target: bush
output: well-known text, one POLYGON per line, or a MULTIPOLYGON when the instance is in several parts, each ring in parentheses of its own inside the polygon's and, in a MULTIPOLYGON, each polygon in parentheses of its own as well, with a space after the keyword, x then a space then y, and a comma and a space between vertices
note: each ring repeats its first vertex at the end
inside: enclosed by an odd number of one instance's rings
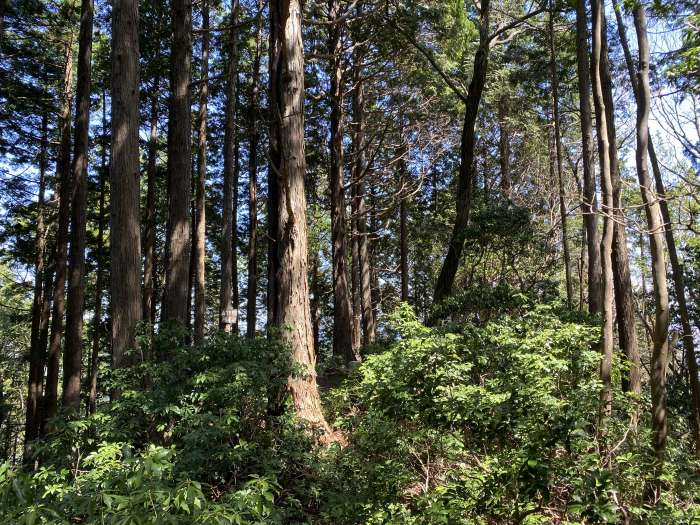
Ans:
MULTIPOLYGON (((599 442, 594 430, 600 390, 597 345, 599 330, 597 324, 550 306, 539 305, 479 326, 468 324, 429 329, 420 324, 410 308, 403 305, 391 319, 399 340, 382 353, 369 356, 344 388, 334 393, 333 407, 337 423, 352 433, 348 451, 338 455, 323 492, 330 495, 325 506, 328 523, 582 523, 618 523, 627 517, 651 523, 689 522, 698 511, 697 500, 687 489, 698 489, 698 479, 688 462, 668 462, 669 489, 663 503, 653 510, 640 505, 644 476, 651 471, 651 457, 643 444, 650 442, 646 425, 641 428, 638 437, 629 432, 627 415, 640 402, 615 389, 615 412, 620 416, 610 421, 606 442, 599 442)), ((615 363, 614 382, 620 384, 620 362, 615 363)), ((681 442, 673 442, 670 450, 683 450, 681 442)))

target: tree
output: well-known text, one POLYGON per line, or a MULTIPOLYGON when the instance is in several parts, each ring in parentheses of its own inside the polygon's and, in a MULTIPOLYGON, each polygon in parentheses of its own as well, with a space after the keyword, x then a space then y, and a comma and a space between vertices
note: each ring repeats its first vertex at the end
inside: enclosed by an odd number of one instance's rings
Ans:
POLYGON ((66 322, 66 333, 63 366, 63 407, 66 412, 76 415, 80 408, 80 392, 82 361, 82 332, 83 322, 86 233, 87 167, 88 161, 91 78, 92 68, 91 62, 92 56, 93 6, 92 0, 82 0, 78 56, 75 126, 74 155, 72 166, 73 192, 72 202, 70 254, 66 322))
POLYGON ((567 211, 565 201, 565 194, 562 155, 559 107, 559 82, 556 59, 556 51, 554 23, 554 10, 552 5, 549 15, 549 26, 550 62, 552 97, 552 108, 553 128, 555 144, 556 168, 559 193, 559 203, 562 233, 562 249, 564 258, 567 304, 569 308, 573 308, 573 284, 571 272, 571 260, 569 248, 568 223, 567 211))
POLYGON ((174 322, 184 327, 189 316, 187 308, 188 301, 191 234, 190 210, 192 170, 191 155, 191 110, 190 106, 191 48, 191 35, 192 27, 191 4, 185 0, 174 0, 172 4, 172 19, 173 35, 171 55, 171 95, 169 113, 168 138, 168 193, 169 197, 165 287, 164 296, 164 320, 174 322))
MULTIPOLYGON (((667 201, 665 197, 666 193, 659 163, 650 133, 648 139, 649 156, 654 177, 657 195, 664 225, 664 231, 668 253, 672 271, 672 275, 683 335, 682 339, 688 370, 688 378, 690 386, 693 409, 691 420, 693 428, 696 450, 696 455, 700 455, 700 384, 692 330, 687 307, 685 277, 679 260, 667 201)), ((619 4, 614 5, 618 31, 635 99, 639 99, 639 88, 633 59, 630 51, 621 10, 619 4)))
POLYGON ((235 152, 236 142, 237 83, 238 75, 238 36, 235 27, 238 14, 238 2, 234 0, 231 13, 231 30, 229 34, 229 47, 226 77, 226 105, 224 151, 224 231, 222 255, 220 309, 219 325, 222 330, 229 332, 236 328, 238 314, 237 305, 233 304, 233 289, 237 284, 236 266, 234 263, 236 259, 235 232, 237 205, 237 177, 236 156, 235 152))
POLYGON ((58 407, 58 389, 61 342, 64 327, 63 322, 65 311, 65 288, 67 268, 68 236, 71 191, 70 180, 70 161, 71 131, 70 120, 72 109, 73 54, 74 50, 73 33, 69 32, 65 47, 65 55, 62 98, 59 118, 60 128, 58 156, 56 163, 56 173, 59 184, 57 193, 59 197, 59 206, 54 259, 55 265, 55 276, 53 286, 53 291, 50 334, 45 385, 44 405, 42 416, 42 430, 48 429, 48 422, 56 415, 58 407))
POLYGON ((457 183, 456 218, 448 246, 448 250, 443 262, 435 287, 433 302, 437 304, 451 294, 454 281, 458 268, 464 244, 464 233, 469 220, 471 205, 473 181, 475 177, 476 165, 474 159, 476 137, 475 130, 479 106, 486 79, 491 38, 489 36, 490 0, 483 0, 480 5, 479 16, 479 44, 475 55, 473 73, 466 96, 460 95, 465 107, 464 121, 460 149, 460 165, 457 183))
POLYGON ((111 120, 112 136, 110 168, 111 201, 110 244, 111 265, 112 367, 117 368, 127 365, 125 353, 135 342, 135 331, 142 314, 141 289, 140 184, 138 131, 139 127, 139 77, 138 2, 133 0, 117 0, 114 4, 112 15, 112 37, 111 120))
POLYGON ((250 107, 252 116, 249 120, 249 203, 248 207, 249 221, 248 266, 247 284, 246 335, 253 338, 256 332, 257 312, 258 265, 257 254, 257 181, 259 132, 256 116, 258 109, 258 103, 260 84, 260 70, 263 23, 263 2, 258 0, 257 25, 253 62, 250 98, 250 107))
POLYGON ((156 233, 156 176, 157 166, 156 162, 157 152, 159 104, 159 85, 160 81, 157 77, 154 82, 155 86, 150 98, 149 135, 147 154, 147 166, 146 170, 147 184, 145 219, 144 248, 144 264, 143 279, 144 283, 142 319, 149 321, 151 333, 155 322, 156 301, 155 292, 156 270, 156 255, 155 251, 156 233))
POLYGON ((599 425, 600 431, 604 432, 606 422, 612 411, 612 393, 611 380, 613 349, 613 314, 614 290, 612 260, 612 252, 614 233, 614 205, 609 150, 609 138, 602 76, 603 46, 602 40, 606 38, 603 7, 601 0, 592 0, 592 58, 591 62, 599 158, 601 177, 603 224, 603 232, 601 242, 602 294, 602 309, 603 323, 601 345, 602 359, 600 369, 602 385, 599 425))
POLYGON ((334 303, 334 314, 333 351, 334 355, 341 356, 348 362, 354 359, 356 352, 356 341, 353 341, 351 291, 348 283, 347 252, 347 223, 345 209, 345 188, 343 168, 344 150, 343 142, 344 134, 344 120, 343 101, 344 97, 343 52, 342 37, 344 25, 339 0, 329 0, 328 49, 330 57, 330 165, 329 170, 331 201, 332 246, 334 303))
POLYGON ((598 221, 596 197, 596 183, 593 165, 592 117, 590 103, 591 85, 588 46, 588 25, 585 2, 576 2, 576 45, 580 120, 582 143, 583 199, 583 214, 586 231, 588 266, 587 274, 588 288, 588 308, 590 313, 600 313, 602 306, 602 277, 600 243, 600 236, 597 225, 598 221))
POLYGON ((353 119, 354 123, 352 141, 354 163, 353 164, 353 212, 357 226, 357 245, 359 264, 359 275, 361 314, 363 333, 363 344, 366 346, 374 342, 376 335, 376 329, 374 311, 372 302, 371 279, 372 274, 367 226, 367 211, 365 199, 365 177, 367 169, 365 157, 366 144, 365 135, 365 101, 361 65, 364 58, 360 50, 356 48, 353 59, 353 82, 355 86, 352 102, 353 119))
POLYGON ((274 12, 275 52, 279 61, 279 76, 272 88, 276 91, 272 113, 273 124, 278 130, 280 159, 277 181, 279 191, 277 239, 279 256, 276 322, 282 329, 282 336, 289 345, 296 363, 305 369, 303 375, 290 377, 289 386, 297 414, 322 433, 327 434, 331 431, 322 411, 317 387, 307 272, 307 228, 306 217, 304 123, 304 57, 302 35, 301 3, 297 0, 271 0, 270 7, 274 12))
POLYGON ((48 166, 48 116, 45 112, 42 116, 41 133, 41 149, 39 159, 39 183, 35 239, 34 292, 32 307, 31 334, 31 342, 29 359, 28 386, 25 426, 25 455, 30 456, 30 444, 39 436, 40 424, 40 407, 43 390, 44 360, 45 347, 41 347, 41 333, 48 322, 48 318, 44 316, 44 303, 48 301, 48 290, 44 290, 45 266, 46 229, 44 219, 46 177, 48 166))
POLYGON ((209 6, 207 0, 203 0, 201 8, 202 12, 202 36, 200 93, 199 104, 197 157, 198 169, 196 200, 196 227, 194 232, 195 244, 195 310, 194 339, 195 343, 201 343, 204 337, 206 318, 206 278, 205 274, 206 250, 206 223, 205 208, 207 165, 207 115, 209 80, 209 6))
MULTIPOLYGON (((637 173, 647 222, 652 263, 652 275, 655 304, 655 320, 653 338, 653 347, 650 379, 652 396, 652 445, 658 463, 654 475, 657 480, 664 459, 667 437, 667 412, 666 372, 668 357, 668 331, 670 319, 665 257, 663 243, 663 225, 661 221, 660 206, 653 192, 648 167, 648 156, 649 116, 651 100, 651 93, 649 79, 649 67, 650 55, 647 31, 646 13, 642 5, 636 4, 633 11, 639 54, 637 78, 636 161, 637 173)), ((658 495, 653 493, 646 494, 654 503, 658 495)))
MULTIPOLYGON (((630 271, 630 267, 625 226, 626 222, 624 206, 622 199, 622 183, 618 167, 618 153, 615 118, 614 102, 610 69, 607 36, 607 24, 605 12, 602 13, 600 76, 604 102, 605 120, 607 127, 609 166, 613 190, 613 208, 609 211, 613 214, 614 231, 612 256, 616 317, 620 346, 629 364, 630 370, 623 382, 625 387, 638 396, 640 389, 640 359, 636 333, 635 308, 630 271)), ((632 426, 636 426, 637 411, 633 411, 631 419, 632 426)))

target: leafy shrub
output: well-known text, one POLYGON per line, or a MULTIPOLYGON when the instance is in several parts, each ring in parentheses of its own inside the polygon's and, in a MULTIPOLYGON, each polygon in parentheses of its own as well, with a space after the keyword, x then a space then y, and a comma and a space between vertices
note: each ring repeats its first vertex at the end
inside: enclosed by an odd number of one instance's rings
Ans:
MULTIPOLYGON (((651 470, 651 457, 642 444, 649 442, 648 430, 641 428, 637 437, 629 433, 627 414, 640 403, 615 389, 615 409, 619 417, 609 423, 607 443, 599 441, 594 431, 600 389, 597 346, 599 327, 582 316, 559 311, 556 306, 536 306, 479 326, 468 324, 429 329, 420 324, 410 308, 404 304, 391 319, 398 340, 384 352, 369 356, 344 388, 334 393, 333 406, 337 424, 352 432, 349 450, 338 455, 323 492, 328 495, 327 523, 552 523, 556 522, 617 523, 625 517, 656 523, 689 521, 699 507, 686 488, 698 488, 697 476, 681 462, 668 462, 683 467, 667 474, 669 480, 684 479, 684 486, 667 491, 667 501, 653 510, 640 505, 644 475, 651 470)), ((616 359, 614 381, 620 385, 620 363, 616 359)))

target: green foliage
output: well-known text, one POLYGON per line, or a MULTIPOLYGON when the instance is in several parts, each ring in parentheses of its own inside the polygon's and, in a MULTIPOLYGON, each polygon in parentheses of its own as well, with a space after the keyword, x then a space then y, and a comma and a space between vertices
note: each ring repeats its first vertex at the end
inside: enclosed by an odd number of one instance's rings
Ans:
MULTIPOLYGON (((0 475, 0 521, 15 523, 67 523, 77 519, 82 523, 148 524, 183 523, 240 524, 284 522, 282 513, 276 506, 281 490, 279 483, 298 476, 297 466, 306 461, 312 446, 302 427, 284 410, 287 378, 294 372, 287 348, 273 341, 219 335, 200 347, 181 345, 182 333, 164 331, 149 348, 143 340, 141 350, 155 360, 113 372, 106 380, 111 390, 119 392, 119 398, 90 418, 57 424, 55 432, 35 448, 43 466, 32 475, 3 465, 0 475)), ((293 500, 293 492, 284 496, 293 500)))
MULTIPOLYGON (((641 427, 637 437, 628 432, 627 414, 636 407, 635 401, 615 389, 615 405, 620 417, 611 422, 606 437, 599 441, 594 429, 600 389, 598 378, 599 354, 594 350, 600 334, 597 324, 560 312, 553 306, 535 305, 479 326, 468 324, 429 330, 419 323, 410 308, 404 304, 391 319, 398 341, 382 353, 369 356, 346 386, 332 395, 336 424, 346 429, 352 437, 348 450, 336 456, 333 470, 326 473, 327 523, 618 523, 627 515, 652 523, 689 522, 698 511, 696 499, 686 489, 698 486, 698 478, 686 461, 669 463, 667 499, 652 511, 640 504, 644 476, 651 471, 651 457, 640 444, 649 442, 648 426, 641 427)), ((685 446, 681 440, 670 447, 675 455, 685 446)), ((616 363, 616 384, 620 384, 620 363, 616 363)))
MULTIPOLYGON (((628 415, 634 410, 649 414, 648 398, 635 399, 614 388, 614 414, 604 435, 595 432, 599 395, 597 343, 601 334, 596 320, 557 307, 523 301, 515 310, 503 309, 489 320, 426 328, 405 302, 390 316, 389 342, 375 349, 340 387, 324 393, 330 420, 347 436, 348 446, 318 447, 293 415, 285 398, 287 377, 295 372, 287 349, 274 340, 216 336, 199 348, 181 344, 183 333, 167 331, 141 349, 154 360, 112 373, 108 382, 121 395, 91 418, 61 424, 37 449, 41 467, 33 472, 0 466, 0 521, 11 523, 266 524, 271 523, 366 524, 619 523, 627 517, 645 523, 693 523, 700 515, 698 464, 692 461, 684 427, 674 427, 662 476, 664 489, 661 501, 654 508, 643 505, 644 480, 653 470, 654 457, 643 444, 650 443, 649 421, 642 417, 637 433, 630 431, 628 415)), ((615 359, 613 380, 619 386, 623 365, 615 359)))

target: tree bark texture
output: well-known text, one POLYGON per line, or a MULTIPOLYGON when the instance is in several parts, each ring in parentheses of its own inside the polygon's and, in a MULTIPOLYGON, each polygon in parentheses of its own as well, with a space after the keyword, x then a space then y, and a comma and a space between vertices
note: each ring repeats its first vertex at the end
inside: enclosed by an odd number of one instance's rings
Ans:
POLYGON ((277 174, 279 191, 278 215, 279 251, 277 319, 282 329, 282 335, 291 348, 294 359, 305 370, 303 375, 290 377, 289 386, 298 416, 326 436, 330 434, 330 428, 323 415, 316 380, 315 363, 307 271, 307 255, 308 247, 306 215, 304 125, 304 65, 301 6, 299 0, 272 0, 270 5, 279 23, 274 26, 281 32, 276 39, 279 46, 279 75, 277 86, 279 90, 272 116, 274 124, 279 127, 280 168, 277 174))
POLYGON ((172 0, 173 38, 171 56, 171 94, 168 133, 168 192, 169 200, 166 278, 164 304, 164 319, 185 327, 189 316, 187 309, 189 287, 189 277, 191 234, 190 211, 192 166, 191 157, 191 114, 190 101, 192 6, 188 0, 172 0))
POLYGON ((593 165, 592 113, 590 100, 591 94, 591 83, 588 44, 588 25, 585 2, 576 2, 576 44, 580 118, 582 141, 583 193, 583 217, 586 229, 588 266, 587 271, 588 293, 588 306, 589 312, 595 314, 601 312, 602 296, 602 275, 600 245, 601 238, 598 226, 595 171, 593 165))
POLYGON ((482 0, 480 14, 479 35, 479 44, 475 56, 473 73, 466 98, 464 123, 461 140, 460 155, 460 166, 457 183, 456 215, 455 222, 451 235, 447 253, 442 265, 436 284, 433 300, 436 304, 450 296, 459 265, 464 244, 464 236, 469 220, 473 185, 475 178, 476 168, 474 152, 476 139, 475 129, 479 106, 485 83, 488 65, 489 49, 489 28, 490 0, 482 0))
POLYGON ((74 151, 72 167, 73 188, 68 285, 66 319, 66 332, 63 365, 63 409, 74 416, 78 414, 80 407, 80 400, 82 361, 82 332, 83 324, 86 233, 87 181, 87 168, 89 148, 89 136, 93 11, 93 0, 82 0, 78 58, 74 151))
POLYGON ((113 49, 112 62, 112 142, 110 171, 111 193, 110 224, 112 329, 112 366, 118 368, 126 365, 124 352, 135 344, 135 330, 141 319, 141 269, 139 134, 139 50, 138 29, 139 13, 137 0, 116 0, 113 5, 112 18, 113 49))

